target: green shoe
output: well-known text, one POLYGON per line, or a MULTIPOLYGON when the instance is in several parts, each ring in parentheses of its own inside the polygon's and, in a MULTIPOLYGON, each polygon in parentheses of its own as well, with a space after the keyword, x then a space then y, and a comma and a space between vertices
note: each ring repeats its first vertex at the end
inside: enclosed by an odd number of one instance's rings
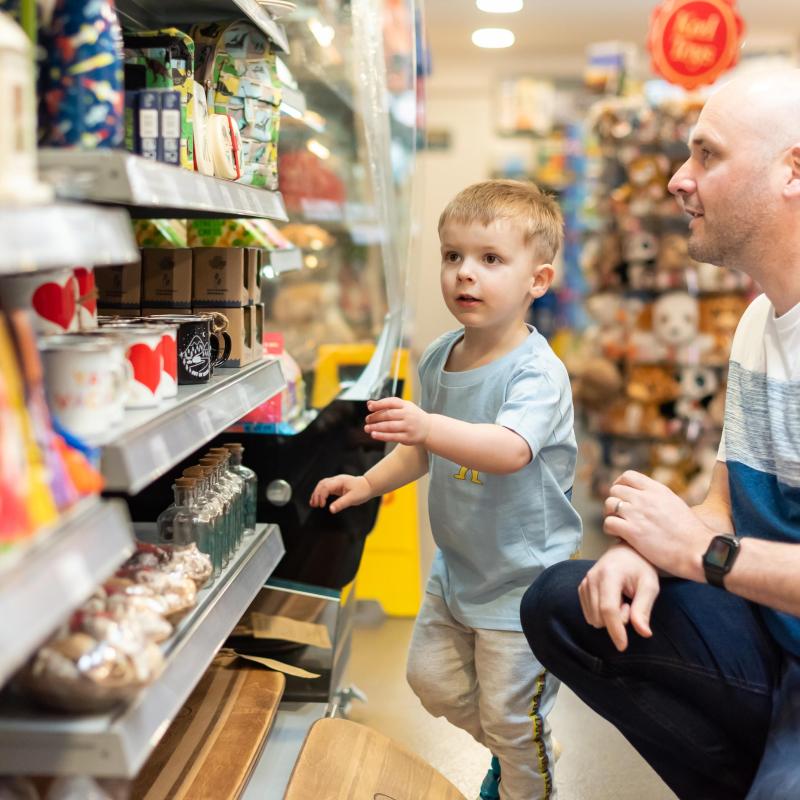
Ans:
POLYGON ((493 756, 491 762, 490 768, 487 773, 482 783, 479 796, 480 800, 499 800, 500 765, 498 758, 493 756))

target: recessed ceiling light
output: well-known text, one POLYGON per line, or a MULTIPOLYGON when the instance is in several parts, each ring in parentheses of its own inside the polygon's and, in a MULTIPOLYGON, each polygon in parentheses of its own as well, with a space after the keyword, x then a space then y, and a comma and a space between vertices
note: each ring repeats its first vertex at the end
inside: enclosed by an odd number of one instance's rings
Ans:
POLYGON ((478 9, 484 12, 491 13, 515 13, 523 9, 523 0, 476 0, 476 4, 478 9))
POLYGON ((512 31, 502 28, 483 28, 474 31, 471 38, 474 45, 483 48, 499 49, 509 47, 513 45, 515 41, 515 37, 512 31))

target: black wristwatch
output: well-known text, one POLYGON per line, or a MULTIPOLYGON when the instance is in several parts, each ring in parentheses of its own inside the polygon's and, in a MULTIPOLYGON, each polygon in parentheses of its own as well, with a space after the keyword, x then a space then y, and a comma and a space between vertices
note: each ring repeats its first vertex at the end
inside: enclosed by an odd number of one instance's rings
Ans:
POLYGON ((703 557, 703 566, 706 579, 709 584, 725 589, 724 578, 732 569, 740 550, 740 541, 735 535, 718 535, 713 538, 703 557))

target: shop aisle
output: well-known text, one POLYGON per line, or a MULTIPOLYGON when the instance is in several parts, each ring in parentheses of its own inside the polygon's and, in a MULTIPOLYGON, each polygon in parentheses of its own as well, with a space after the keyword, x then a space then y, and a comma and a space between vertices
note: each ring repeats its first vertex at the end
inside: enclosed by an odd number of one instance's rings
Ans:
MULTIPOLYGON (((489 762, 488 751, 443 719, 433 719, 424 710, 405 682, 405 660, 413 624, 413 620, 379 618, 366 607, 360 611, 345 685, 352 682, 370 698, 367 704, 353 703, 349 718, 375 728, 420 754, 447 777, 470 799, 475 798, 489 762)), ((568 690, 562 688, 551 720, 554 732, 563 749, 555 771, 559 800, 672 800, 675 796, 616 730, 593 712, 568 690)), ((606 542, 600 530, 597 502, 588 499, 583 484, 577 484, 574 502, 583 516, 585 526, 584 551, 586 557, 594 558, 603 551, 606 542)))

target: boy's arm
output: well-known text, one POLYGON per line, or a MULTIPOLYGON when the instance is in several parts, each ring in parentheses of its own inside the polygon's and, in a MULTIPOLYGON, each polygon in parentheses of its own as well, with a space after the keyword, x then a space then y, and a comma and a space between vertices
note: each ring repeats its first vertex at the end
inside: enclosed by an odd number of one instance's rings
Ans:
POLYGON ((335 514, 349 507, 363 503, 377 496, 382 495, 416 480, 424 475, 428 468, 428 459, 426 450, 420 446, 399 445, 362 476, 357 476, 342 474, 321 480, 314 489, 309 503, 313 507, 324 507, 330 495, 340 497, 330 505, 330 511, 335 514))
POLYGON ((429 414, 411 402, 392 397, 368 402, 369 414, 366 419, 365 431, 378 440, 418 446, 460 465, 488 473, 503 474, 515 472, 529 463, 533 455, 527 442, 520 435, 498 424, 470 423, 437 414, 429 414))

